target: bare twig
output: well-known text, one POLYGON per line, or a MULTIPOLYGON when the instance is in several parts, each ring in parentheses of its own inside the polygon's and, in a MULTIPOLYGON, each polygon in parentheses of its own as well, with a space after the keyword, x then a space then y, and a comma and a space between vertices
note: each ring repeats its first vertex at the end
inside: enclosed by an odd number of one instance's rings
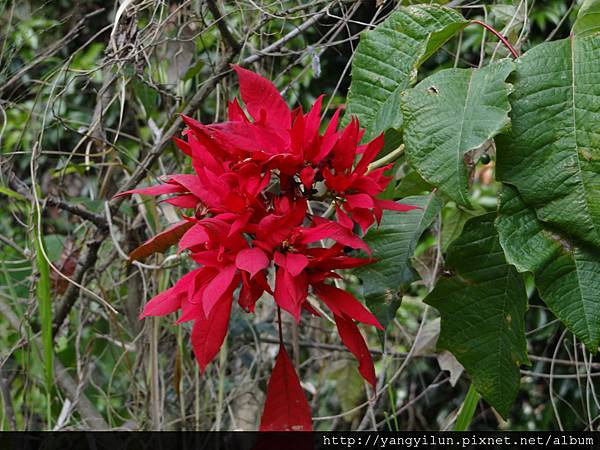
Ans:
POLYGON ((100 8, 83 17, 67 34, 47 48, 40 54, 22 68, 0 86, 0 96, 9 88, 13 86, 16 83, 22 80, 23 75, 58 52, 62 50, 68 42, 75 38, 84 27, 89 19, 104 11, 104 8, 100 8))

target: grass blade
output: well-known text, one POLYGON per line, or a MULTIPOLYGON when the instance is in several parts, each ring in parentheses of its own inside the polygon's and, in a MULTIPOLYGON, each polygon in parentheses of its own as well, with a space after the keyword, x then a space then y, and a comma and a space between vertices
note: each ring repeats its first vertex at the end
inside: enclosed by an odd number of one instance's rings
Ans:
POLYGON ((454 427, 454 431, 467 431, 469 427, 473 417, 475 410, 480 398, 480 396, 476 391, 473 385, 471 384, 461 407, 461 409, 455 425, 454 427))
POLYGON ((36 263, 39 274, 36 290, 38 300, 39 314, 43 347, 44 378, 48 393, 51 392, 53 384, 53 349, 52 326, 52 307, 51 300, 50 269, 48 263, 44 257, 43 250, 43 244, 40 232, 36 232, 34 240, 36 252, 36 263))

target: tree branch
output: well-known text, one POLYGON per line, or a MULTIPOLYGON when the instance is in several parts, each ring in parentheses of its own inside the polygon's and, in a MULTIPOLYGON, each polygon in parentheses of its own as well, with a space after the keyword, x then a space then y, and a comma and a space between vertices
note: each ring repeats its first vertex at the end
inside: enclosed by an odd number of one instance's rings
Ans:
POLYGON ((218 6, 214 0, 207 0, 207 6, 210 11, 221 34, 223 38, 234 52, 239 52, 241 48, 240 44, 231 33, 218 6))
POLYGON ((45 200, 46 204, 60 209, 80 217, 91 222, 95 225, 100 228, 107 228, 108 224, 106 218, 103 216, 92 212, 79 205, 73 205, 57 198, 52 196, 48 196, 45 200))
MULTIPOLYGON (((107 228, 108 224, 106 219, 103 215, 96 214, 79 205, 74 205, 53 196, 47 196, 44 200, 47 205, 55 207, 80 217, 91 222, 100 228, 107 228)), ((8 185, 18 193, 30 201, 35 201, 27 185, 21 180, 20 180, 12 170, 8 170, 8 185)))

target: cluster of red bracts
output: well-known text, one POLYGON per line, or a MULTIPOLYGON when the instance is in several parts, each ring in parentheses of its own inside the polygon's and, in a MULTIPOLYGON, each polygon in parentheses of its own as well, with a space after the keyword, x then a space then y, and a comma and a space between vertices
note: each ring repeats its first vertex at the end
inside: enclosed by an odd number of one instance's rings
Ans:
MULTIPOLYGON (((191 344, 202 371, 214 359, 226 336, 234 294, 243 310, 253 311, 256 303, 265 292, 273 296, 277 305, 299 321, 302 310, 319 315, 307 298, 311 291, 333 314, 342 341, 357 358, 361 375, 374 386, 376 381, 372 358, 354 321, 382 328, 376 318, 352 295, 331 282, 342 277, 335 270, 352 268, 370 263, 371 259, 348 256, 345 247, 369 252, 368 247, 354 231, 356 223, 364 232, 376 221, 380 221, 384 209, 407 211, 415 207, 377 198, 391 180, 383 174, 390 166, 369 170, 369 165, 384 145, 382 135, 366 145, 360 145, 362 132, 356 119, 338 131, 339 109, 321 135, 321 96, 306 115, 299 109, 291 111, 271 82, 250 71, 235 66, 239 78, 241 97, 249 117, 236 100, 230 102, 228 122, 204 125, 188 117, 183 118, 188 127, 183 139, 175 139, 177 146, 190 157, 195 174, 168 175, 163 184, 118 194, 169 195, 164 201, 184 210, 183 219, 138 248, 130 256, 135 259, 178 243, 179 251, 187 250, 199 267, 185 275, 172 287, 146 303, 142 316, 160 316, 181 310, 179 322, 194 321, 191 344), (313 214, 311 207, 318 203, 335 208, 335 221, 313 214), (269 269, 274 271, 274 286, 268 276, 269 269)), ((310 412, 293 368, 282 345, 268 389, 261 430, 311 429, 310 412)))

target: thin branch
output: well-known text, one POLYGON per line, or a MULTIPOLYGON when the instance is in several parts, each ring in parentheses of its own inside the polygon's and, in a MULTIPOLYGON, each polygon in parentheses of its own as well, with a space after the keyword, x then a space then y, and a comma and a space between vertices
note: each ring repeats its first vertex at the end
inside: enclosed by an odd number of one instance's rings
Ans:
POLYGON ((510 52, 515 59, 519 58, 519 53, 512 45, 508 40, 508 39, 495 29, 491 26, 482 21, 478 20, 472 20, 470 24, 477 24, 483 27, 489 31, 497 37, 510 52))
MULTIPOLYGON (((100 228, 106 228, 108 225, 106 219, 101 215, 96 214, 79 205, 74 205, 59 199, 53 196, 49 196, 45 198, 46 204, 63 210, 78 216, 93 223, 100 228)), ((8 184, 18 193, 30 201, 34 200, 28 187, 22 180, 20 180, 12 170, 7 170, 8 184)))
POLYGON ((1 234, 0 235, 0 241, 11 247, 16 251, 22 256, 26 258, 28 258, 31 256, 27 254, 27 252, 11 239, 1 234))
POLYGON ((69 203, 59 199, 52 196, 48 196, 45 200, 46 204, 63 210, 80 217, 91 222, 95 225, 100 228, 107 228, 108 226, 107 221, 104 216, 96 214, 88 210, 81 206, 77 205, 73 205, 69 203))
POLYGON ((88 19, 104 11, 104 8, 100 8, 84 16, 67 34, 50 46, 43 52, 22 68, 9 79, 0 86, 0 96, 10 87, 14 84, 23 79, 23 75, 37 65, 46 61, 56 53, 64 49, 67 42, 77 37, 78 33, 84 28, 88 19))
POLYGON ((272 52, 282 47, 286 43, 297 36, 320 20, 325 15, 326 9, 313 16, 295 29, 291 31, 280 39, 272 44, 259 51, 255 54, 248 57, 241 61, 239 65, 245 66, 253 63, 272 52))

